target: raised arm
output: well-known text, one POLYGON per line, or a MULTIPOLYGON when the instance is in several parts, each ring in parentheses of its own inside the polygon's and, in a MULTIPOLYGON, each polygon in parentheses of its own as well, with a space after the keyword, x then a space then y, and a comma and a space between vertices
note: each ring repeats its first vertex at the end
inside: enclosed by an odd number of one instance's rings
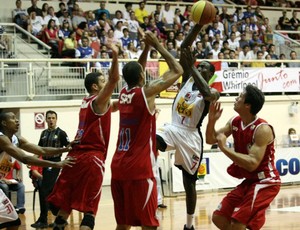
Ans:
POLYGON ((157 94, 174 84, 175 81, 182 75, 183 71, 182 67, 181 66, 176 60, 159 42, 156 36, 150 31, 146 31, 145 34, 145 43, 150 45, 153 47, 160 53, 167 63, 169 68, 161 77, 155 80, 144 86, 144 91, 147 98, 155 97, 157 94))
POLYGON ((108 82, 106 83, 104 87, 99 93, 93 104, 94 109, 100 113, 104 113, 107 109, 107 108, 110 103, 110 101, 112 94, 118 83, 120 78, 119 79, 118 59, 118 55, 119 51, 118 47, 114 44, 109 44, 108 46, 112 51, 112 64, 110 69, 109 72, 108 82))

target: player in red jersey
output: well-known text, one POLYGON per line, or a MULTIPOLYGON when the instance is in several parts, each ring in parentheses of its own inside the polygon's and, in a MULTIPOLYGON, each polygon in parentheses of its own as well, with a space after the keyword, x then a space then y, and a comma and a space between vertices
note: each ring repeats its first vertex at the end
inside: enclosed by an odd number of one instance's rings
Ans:
POLYGON ((83 212, 84 216, 79 229, 93 229, 95 224, 94 221, 96 215, 101 194, 101 190, 105 168, 105 163, 109 141, 111 118, 111 112, 115 109, 110 100, 113 92, 119 80, 118 63, 118 48, 111 43, 110 47, 113 53, 112 64, 107 82, 105 78, 101 73, 91 73, 86 76, 85 81, 85 87, 89 94, 89 96, 83 99, 79 115, 79 124, 77 133, 74 142, 76 143, 68 155, 76 158, 76 164, 69 170, 63 170, 56 183, 53 191, 49 196, 48 200, 54 207, 59 209, 57 216, 54 223, 54 229, 59 230, 63 229, 67 222, 66 221, 72 209, 83 212))
POLYGON ((159 42, 155 35, 148 30, 144 35, 144 39, 146 46, 141 55, 138 62, 132 61, 126 64, 123 69, 123 76, 128 86, 122 89, 119 98, 118 106, 120 111, 120 119, 119 136, 117 144, 117 148, 111 164, 112 174, 111 189, 114 202, 114 207, 117 226, 117 230, 129 229, 132 226, 142 226, 142 229, 157 229, 159 223, 156 217, 157 201, 157 193, 155 176, 156 156, 155 98, 157 94, 171 86, 181 75, 183 71, 181 66, 163 46, 159 42), (168 64, 169 70, 159 78, 145 84, 145 77, 144 70, 150 45, 159 52, 168 64))
POLYGON ((252 85, 247 85, 242 94, 236 98, 234 109, 239 115, 230 120, 225 126, 217 131, 215 131, 215 124, 222 114, 222 110, 218 102, 211 104, 209 112, 209 121, 207 125, 206 136, 206 143, 213 144, 217 142, 220 150, 234 162, 226 169, 231 176, 245 180, 233 190, 227 194, 213 214, 213 223, 220 229, 246 229, 256 230, 261 229, 265 222, 265 212, 268 207, 279 191, 281 183, 278 171, 275 167, 274 160, 275 155, 274 144, 275 134, 272 126, 262 119, 255 116, 261 109, 264 103, 264 95, 258 88, 252 85), (234 145, 234 150, 226 146, 226 139, 229 135, 233 135, 234 145))

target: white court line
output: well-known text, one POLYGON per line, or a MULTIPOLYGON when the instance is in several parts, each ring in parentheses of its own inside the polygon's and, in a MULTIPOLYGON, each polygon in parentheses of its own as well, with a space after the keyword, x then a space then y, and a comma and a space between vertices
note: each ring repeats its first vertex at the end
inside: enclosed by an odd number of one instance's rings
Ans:
POLYGON ((284 208, 270 209, 272 211, 288 212, 300 212, 300 206, 297 206, 293 207, 288 207, 284 208))

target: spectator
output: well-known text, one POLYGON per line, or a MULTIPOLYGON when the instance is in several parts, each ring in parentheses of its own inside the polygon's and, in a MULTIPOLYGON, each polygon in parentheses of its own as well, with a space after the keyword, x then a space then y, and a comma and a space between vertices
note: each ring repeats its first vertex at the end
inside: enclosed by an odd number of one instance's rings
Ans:
POLYGON ((216 34, 220 34, 220 37, 223 38, 223 37, 222 33, 220 29, 218 29, 218 22, 216 21, 213 22, 213 26, 209 31, 209 36, 210 40, 213 40, 216 34))
POLYGON ((62 42, 59 38, 58 33, 59 30, 57 28, 55 24, 55 20, 54 19, 50 19, 48 23, 47 27, 45 30, 46 43, 50 46, 51 46, 51 58, 57 58, 61 55, 60 54, 62 47, 62 42))
MULTIPOLYGON (((297 53, 295 51, 291 51, 290 54, 290 60, 294 61, 297 60, 298 60, 297 53)), ((289 67, 294 68, 300 67, 300 63, 298 62, 289 62, 289 67)))
POLYGON ((143 23, 139 23, 139 26, 145 31, 146 31, 148 26, 149 26, 149 17, 147 16, 145 16, 143 20, 143 23))
POLYGON ((37 16, 39 16, 43 17, 43 14, 41 9, 37 7, 37 1, 39 0, 31 0, 31 8, 30 6, 27 10, 28 15, 31 15, 31 12, 35 12, 37 16))
POLYGON ((293 128, 289 128, 288 131, 288 135, 284 136, 283 141, 283 147, 296 147, 300 146, 300 142, 299 137, 297 134, 295 129, 293 128))
POLYGON ((186 5, 183 15, 186 19, 191 15, 191 13, 192 5, 186 5))
POLYGON ((174 27, 174 23, 175 15, 173 10, 171 8, 170 10, 170 5, 169 3, 165 3, 164 10, 162 12, 162 21, 165 25, 166 29, 173 29, 174 27))
POLYGON ((95 31, 99 31, 100 30, 100 26, 98 21, 95 18, 93 11, 89 10, 87 13, 86 19, 87 19, 88 30, 91 32, 95 31))
MULTIPOLYGON (((230 50, 229 55, 229 59, 233 59, 231 60, 237 59, 236 56, 236 51, 232 50, 230 50)), ((238 67, 238 63, 236 62, 228 62, 228 67, 233 68, 237 68, 238 67)))
MULTIPOLYGON (((263 62, 252 62, 251 65, 251 67, 259 68, 263 68, 265 67, 265 63, 263 62)), ((263 60, 263 53, 262 51, 258 51, 257 54, 257 55, 256 59, 259 60, 263 60)))
POLYGON ((136 19, 140 24, 144 23, 144 18, 149 16, 149 14, 147 10, 146 11, 145 6, 146 2, 145 1, 141 1, 140 3, 139 1, 139 8, 135 9, 134 13, 135 12, 136 19))
POLYGON ((125 5, 125 11, 122 12, 123 16, 123 17, 126 21, 130 20, 130 13, 132 10, 132 3, 130 2, 126 2, 125 5))
POLYGON ((240 44, 239 43, 238 38, 237 40, 235 32, 231 32, 230 37, 231 38, 226 41, 228 41, 229 49, 239 51, 240 44))
POLYGON ((166 28, 164 24, 160 19, 159 21, 159 13, 155 13, 154 16, 155 23, 157 28, 160 30, 161 36, 162 38, 166 36, 166 28))
POLYGON ((187 19, 181 14, 181 10, 178 8, 176 8, 175 11, 174 24, 178 25, 180 29, 182 27, 182 23, 187 19))
POLYGON ((87 21, 85 17, 83 15, 83 11, 80 7, 80 9, 77 10, 79 11, 73 11, 72 24, 73 29, 76 30, 80 23, 84 22, 87 23, 87 21))
POLYGON ((114 33, 114 37, 115 39, 120 40, 123 36, 123 29, 127 27, 123 26, 123 22, 122 21, 118 21, 115 28, 114 33))
POLYGON ((114 28, 116 27, 118 22, 121 21, 123 25, 124 26, 128 26, 127 19, 126 21, 123 17, 122 11, 118 10, 115 12, 115 16, 112 20, 112 24, 114 28))
POLYGON ((264 43, 268 45, 271 44, 273 44, 273 35, 274 37, 273 31, 271 25, 268 25, 264 33, 263 34, 264 43))
POLYGON ((139 24, 137 20, 136 21, 135 13, 136 12, 132 11, 130 13, 130 20, 128 20, 128 24, 129 36, 132 40, 136 40, 138 38, 138 34, 139 24))
POLYGON ((129 36, 129 32, 127 28, 125 28, 127 27, 123 28, 123 35, 120 39, 122 50, 127 50, 128 46, 129 43, 137 40, 132 40, 129 36))
POLYGON ((43 3, 42 7, 41 11, 42 9, 42 18, 44 19, 48 14, 48 10, 49 6, 48 3, 43 3))
POLYGON ((102 12, 99 17, 99 20, 98 21, 101 28, 102 29, 103 29, 107 34, 109 30, 112 29, 111 22, 107 17, 106 13, 104 12, 102 12))
POLYGON ((59 11, 55 13, 56 17, 58 18, 62 17, 64 13, 67 9, 66 10, 66 6, 64 2, 60 2, 59 4, 59 8, 60 10, 59 11))
POLYGON ((201 41, 197 41, 196 44, 196 46, 193 52, 193 56, 194 55, 196 59, 205 59, 206 55, 204 49, 203 51, 203 46, 201 41))
POLYGON ((12 13, 13 17, 13 22, 25 29, 27 29, 27 21, 29 17, 27 10, 23 9, 22 6, 22 1, 20 0, 16 0, 16 7, 13 11, 12 13))
POLYGON ((260 40, 259 36, 257 32, 255 32, 252 34, 252 38, 249 42, 249 46, 252 47, 255 45, 253 44, 258 44, 258 45, 263 43, 261 39, 260 40))
MULTIPOLYGON (((228 69, 229 67, 228 62, 222 61, 221 62, 221 69, 223 70, 224 69, 228 69)), ((218 58, 216 58, 220 60, 224 59, 224 53, 223 52, 219 52, 218 54, 218 58)))
POLYGON ((245 12, 243 12, 243 19, 246 20, 246 19, 251 17, 255 17, 255 15, 253 11, 252 12, 252 7, 249 5, 248 5, 245 12))
POLYGON ((156 34, 159 39, 161 36, 160 30, 158 29, 156 25, 155 20, 154 18, 150 18, 149 21, 148 28, 147 26, 146 30, 149 30, 156 34))
POLYGON ((177 57, 177 52, 174 46, 174 43, 170 40, 168 40, 166 46, 168 52, 175 58, 177 57))
MULTIPOLYGON (((297 17, 297 11, 294 10, 292 13, 292 17, 289 22, 291 23, 291 30, 298 31, 299 29, 300 21, 297 17)), ((294 39, 297 39, 298 40, 300 36, 298 35, 300 34, 291 34, 290 37, 294 39)))
MULTIPOLYGON (((276 67, 276 63, 272 62, 266 62, 265 65, 265 67, 272 67, 270 68, 276 67)), ((265 58, 265 59, 271 61, 269 60, 273 60, 272 59, 270 54, 267 54, 265 58)))
MULTIPOLYGON (((78 47, 77 47, 75 56, 78 58, 85 59, 91 59, 94 55, 94 50, 90 47, 89 42, 89 38, 87 37, 83 37, 81 38, 82 42, 82 45, 78 47)), ((82 65, 86 67, 86 68, 90 67, 88 65, 88 63, 82 65)))
POLYGON ((42 35, 42 33, 45 27, 45 23, 42 17, 41 16, 37 16, 35 11, 32 11, 30 14, 29 20, 28 21, 28 25, 27 29, 29 33, 34 34, 32 35, 37 36, 41 37, 42 35))
POLYGON ((64 45, 62 51, 62 57, 66 57, 75 58, 76 51, 77 47, 77 44, 76 35, 74 31, 70 31, 69 35, 67 36, 69 37, 64 40, 64 45))
MULTIPOLYGON (((251 60, 251 57, 249 51, 249 46, 247 45, 245 45, 241 51, 239 53, 239 60, 251 60)), ((242 62, 242 65, 245 67, 249 67, 250 65, 250 63, 248 62, 242 62)))
POLYGON ((59 19, 59 23, 62 27, 63 25, 63 24, 66 20, 67 22, 68 20, 69 30, 73 30, 73 28, 72 21, 70 17, 69 12, 70 11, 66 10, 64 11, 62 16, 57 19, 59 19))
MULTIPOLYGON (((97 70, 101 70, 102 72, 106 73, 108 69, 109 69, 111 65, 110 61, 104 60, 100 61, 95 63, 95 68, 96 66, 97 70)), ((109 59, 109 56, 106 50, 102 50, 100 53, 100 59, 109 59)))
POLYGON ((118 39, 114 36, 114 32, 111 28, 108 32, 106 41, 107 43, 105 44, 111 44, 111 43, 116 45, 120 47, 120 43, 119 39, 118 39))
MULTIPOLYGON (((157 79, 159 76, 159 62, 157 61, 147 61, 146 66, 146 73, 147 79, 154 80, 152 79, 157 79)), ((150 59, 158 59, 158 51, 154 49, 151 49, 150 52, 150 59)))
POLYGON ((213 56, 212 59, 218 59, 218 53, 219 53, 221 49, 219 44, 220 43, 216 41, 214 42, 213 43, 213 47, 211 51, 209 52, 212 52, 213 56))
POLYGON ((292 25, 289 18, 287 16, 287 11, 285 10, 282 11, 282 16, 279 18, 278 23, 284 31, 285 30, 291 30, 291 27, 292 25))
POLYGON ((271 59, 278 60, 278 56, 275 52, 275 45, 274 44, 270 44, 268 49, 268 53, 271 57, 271 59))
POLYGON ((138 52, 137 54, 137 50, 133 42, 131 41, 128 45, 128 49, 124 52, 127 53, 129 59, 138 59, 139 57, 138 52))
POLYGON ((265 17, 259 6, 258 5, 255 9, 254 13, 255 17, 256 18, 258 23, 260 24, 264 21, 265 17))
POLYGON ((11 161, 12 167, 10 171, 5 178, 1 179, 0 182, 0 189, 4 192, 7 197, 11 197, 9 195, 10 191, 16 191, 17 193, 17 203, 15 208, 16 208, 17 213, 24 214, 26 210, 24 206, 25 204, 25 187, 22 181, 21 174, 21 168, 20 164, 16 160, 12 158, 11 161), (13 176, 13 175, 15 169, 16 177, 13 176))
POLYGON ((253 60, 257 59, 257 53, 259 50, 259 45, 256 43, 254 43, 251 48, 253 48, 249 51, 250 57, 250 59, 253 60))
POLYGON ((110 21, 110 16, 111 16, 109 11, 106 8, 106 1, 100 1, 100 9, 95 10, 94 12, 96 20, 98 20, 102 17, 99 16, 103 13, 105 13, 108 20, 110 21))
MULTIPOLYGON (((281 68, 288 67, 289 67, 289 63, 285 62, 286 63, 276 63, 278 64, 275 66, 279 67, 283 67, 281 68)), ((279 57, 280 60, 286 60, 286 57, 284 53, 281 53, 279 57)))
POLYGON ((49 20, 51 19, 55 21, 55 25, 57 28, 58 29, 60 25, 58 18, 55 16, 55 12, 53 7, 51 5, 48 9, 48 16, 47 14, 44 18, 45 24, 48 24, 49 20))
POLYGON ((68 20, 64 20, 66 21, 63 21, 61 28, 60 28, 58 33, 58 37, 63 41, 67 38, 68 38, 71 31, 68 20))

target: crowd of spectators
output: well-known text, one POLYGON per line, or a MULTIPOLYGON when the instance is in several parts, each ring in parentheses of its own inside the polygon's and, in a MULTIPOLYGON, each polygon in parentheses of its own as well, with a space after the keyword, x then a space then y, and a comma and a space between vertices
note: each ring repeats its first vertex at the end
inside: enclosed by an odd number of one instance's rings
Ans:
MULTIPOLYGON (((179 58, 181 43, 194 24, 191 18, 191 5, 186 6, 183 12, 169 3, 157 4, 152 12, 148 10, 146 1, 142 1, 135 4, 128 2, 124 4, 123 9, 118 9, 114 12, 110 12, 106 7, 106 1, 100 1, 99 9, 83 11, 78 1, 58 2, 52 4, 58 4, 58 8, 44 3, 40 9, 37 5, 37 0, 31 0, 32 6, 26 10, 22 8, 22 0, 16 0, 16 8, 13 13, 14 21, 45 42, 52 47, 52 57, 85 58, 111 58, 111 52, 107 48, 107 43, 113 43, 120 47, 120 58, 135 59, 139 57, 143 47, 138 30, 151 30, 174 57, 179 58)), ((259 62, 251 64, 246 60, 265 59, 278 59, 286 56, 281 53, 277 53, 274 44, 284 44, 285 40, 273 32, 274 28, 270 25, 269 20, 263 13, 258 5, 259 0, 252 1, 240 0, 238 4, 252 4, 242 8, 237 6, 234 13, 230 15, 226 6, 217 8, 217 14, 214 22, 203 27, 192 47, 194 53, 198 59, 243 59, 242 66, 247 67, 273 66, 268 63, 259 62)), ((278 19, 277 30, 298 30, 299 21, 296 11, 292 12, 292 17, 287 17, 287 11, 282 11, 283 16, 278 19)), ((237 66, 233 63, 222 63, 223 68, 237 66)), ((288 4, 287 0, 270 1, 275 3, 288 4)), ((296 54, 293 50, 290 55, 290 59, 295 59, 296 54)), ((224 1, 212 0, 216 4, 226 3, 224 1)), ((298 35, 291 34, 292 39, 298 39, 298 35)), ((260 1, 267 6, 270 0, 260 1)), ((291 65, 298 68, 300 64, 295 62, 291 65)), ((103 62, 106 66, 108 62, 103 62)))

